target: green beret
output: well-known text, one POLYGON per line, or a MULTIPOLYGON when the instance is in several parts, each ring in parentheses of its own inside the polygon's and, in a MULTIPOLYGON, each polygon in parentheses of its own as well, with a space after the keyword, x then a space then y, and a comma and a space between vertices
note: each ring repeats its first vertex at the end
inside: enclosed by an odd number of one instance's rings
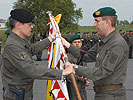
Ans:
POLYGON ((11 32, 11 28, 12 27, 8 28, 5 32, 6 35, 9 35, 11 32))
POLYGON ((126 30, 126 32, 129 32, 129 30, 126 30))
POLYGON ((67 32, 65 33, 67 34, 71 32, 69 31, 67 32))
POLYGON ((93 13, 93 17, 97 17, 108 16, 117 16, 116 13, 115 9, 114 9, 110 7, 103 7, 105 8, 101 8, 96 11, 93 13))
POLYGON ((82 33, 85 34, 87 34, 87 32, 82 33))
POLYGON ((13 19, 23 23, 33 22, 31 21, 35 18, 34 17, 31 13, 24 9, 15 9, 10 12, 11 18, 13 18, 13 19))
POLYGON ((118 30, 121 31, 122 31, 122 29, 118 30))
POLYGON ((73 35, 69 38, 69 42, 71 42, 77 39, 82 39, 80 35, 76 34, 74 35, 73 35))
POLYGON ((96 34, 98 32, 92 32, 92 34, 96 34))
POLYGON ((79 32, 75 32, 75 34, 81 33, 79 32))
POLYGON ((40 32, 37 32, 37 34, 40 34, 40 32))

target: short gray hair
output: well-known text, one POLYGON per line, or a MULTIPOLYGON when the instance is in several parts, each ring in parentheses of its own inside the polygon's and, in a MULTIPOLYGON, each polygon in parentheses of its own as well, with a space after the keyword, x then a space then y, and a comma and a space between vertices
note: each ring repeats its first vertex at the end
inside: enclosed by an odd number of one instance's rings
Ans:
POLYGON ((10 16, 9 21, 11 28, 12 30, 14 28, 17 21, 15 20, 11 17, 10 16))

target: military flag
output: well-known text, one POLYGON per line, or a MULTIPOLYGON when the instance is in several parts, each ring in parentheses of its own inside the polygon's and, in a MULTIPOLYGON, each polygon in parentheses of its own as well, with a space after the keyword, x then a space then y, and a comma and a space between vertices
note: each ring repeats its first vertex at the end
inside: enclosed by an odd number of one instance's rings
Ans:
MULTIPOLYGON (((65 63, 65 59, 67 56, 64 48, 61 42, 61 39, 60 38, 56 38, 51 44, 48 48, 48 68, 63 69, 64 63, 65 63)), ((47 89, 46 100, 53 100, 53 96, 54 94, 54 98, 57 100, 69 100, 66 84, 66 80, 62 79, 64 80, 48 80, 47 83, 47 89)), ((57 23, 59 23, 61 16, 61 14, 58 15, 54 18, 50 12, 48 12, 49 18, 48 25, 50 25, 49 34, 50 35, 55 31, 57 31, 56 36, 56 37, 60 37, 61 36, 59 28, 57 23)))

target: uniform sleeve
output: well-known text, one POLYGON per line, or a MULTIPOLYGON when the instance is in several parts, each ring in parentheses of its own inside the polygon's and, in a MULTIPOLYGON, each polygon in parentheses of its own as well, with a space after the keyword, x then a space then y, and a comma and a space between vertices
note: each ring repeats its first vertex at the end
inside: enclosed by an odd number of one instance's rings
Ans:
POLYGON ((101 65, 98 65, 98 67, 88 68, 90 67, 83 66, 79 66, 77 73, 79 76, 83 76, 87 77, 87 78, 92 80, 95 81, 105 78, 112 74, 113 72, 118 66, 122 61, 123 58, 126 57, 124 53, 124 48, 121 46, 115 46, 111 48, 112 49, 108 51, 110 52, 107 52, 104 59, 102 60, 101 65))
MULTIPOLYGON (((84 56, 83 55, 82 61, 86 62, 86 63, 90 62, 94 62, 96 59, 97 49, 97 45, 93 46, 91 49, 90 48, 84 56)), ((80 49, 79 49, 72 45, 71 44, 69 50, 72 55, 77 58, 79 58, 80 54, 80 49)))
POLYGON ((49 46, 50 46, 51 43, 50 42, 48 38, 43 39, 42 41, 38 41, 30 46, 30 49, 33 55, 36 55, 37 53, 42 51, 49 46))
POLYGON ((6 56, 10 63, 18 70, 22 72, 28 76, 34 79, 43 79, 56 80, 60 80, 62 76, 62 70, 51 69, 47 68, 47 66, 40 65, 35 63, 30 57, 27 53, 27 52, 23 50, 23 49, 17 46, 8 46, 8 50, 7 47, 5 51, 6 55, 6 56))

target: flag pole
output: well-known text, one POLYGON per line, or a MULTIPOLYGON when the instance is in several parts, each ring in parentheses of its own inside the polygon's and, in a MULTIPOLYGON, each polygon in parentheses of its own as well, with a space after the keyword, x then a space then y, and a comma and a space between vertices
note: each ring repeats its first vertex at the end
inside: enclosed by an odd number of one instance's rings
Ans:
POLYGON ((76 93, 77 97, 78 100, 82 100, 80 93, 78 88, 77 83, 75 79, 74 74, 70 74, 71 79, 76 93))
MULTIPOLYGON (((77 96, 77 100, 82 100, 79 90, 78 86, 77 85, 77 81, 76 83, 75 77, 73 73, 71 73, 70 76, 71 79, 75 90, 77 96)), ((68 57, 65 57, 65 62, 68 62, 68 57)))

